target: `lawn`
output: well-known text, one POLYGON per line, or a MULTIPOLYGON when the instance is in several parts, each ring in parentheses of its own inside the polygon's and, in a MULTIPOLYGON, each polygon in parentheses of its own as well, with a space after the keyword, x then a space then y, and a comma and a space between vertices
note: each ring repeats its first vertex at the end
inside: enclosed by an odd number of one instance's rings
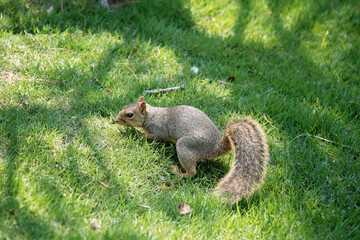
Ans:
POLYGON ((360 239, 360 1, 308 1, 172 0, 145 0, 107 9, 90 0, 25 1, 0 0, 0 239, 309 239, 360 239), (239 116, 250 116, 259 121, 267 135, 271 155, 265 184, 253 196, 234 205, 226 204, 212 195, 211 190, 228 170, 232 159, 230 155, 200 164, 195 179, 182 179, 172 174, 171 165, 179 165, 174 145, 158 142, 148 143, 143 133, 114 124, 113 119, 122 107, 135 101, 147 90, 179 86, 183 84, 185 89, 161 94, 145 94, 145 100, 152 105, 166 107, 183 104, 197 107, 206 113, 223 132, 228 122, 239 116), (192 213, 180 215, 176 207, 183 201, 191 206, 192 213), (102 228, 93 229, 91 222, 95 218, 102 228), (190 70, 194 65, 200 70, 197 74, 190 70))

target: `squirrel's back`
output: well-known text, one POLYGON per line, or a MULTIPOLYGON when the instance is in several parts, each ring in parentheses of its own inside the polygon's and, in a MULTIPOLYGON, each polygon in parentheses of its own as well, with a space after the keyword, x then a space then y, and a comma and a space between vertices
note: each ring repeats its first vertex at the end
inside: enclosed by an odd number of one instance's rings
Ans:
POLYGON ((176 140, 185 135, 195 135, 199 137, 209 138, 214 140, 214 142, 221 140, 221 133, 215 125, 207 115, 200 110, 196 108, 190 106, 182 105, 171 107, 166 109, 168 116, 167 125, 172 136, 176 138, 176 140))

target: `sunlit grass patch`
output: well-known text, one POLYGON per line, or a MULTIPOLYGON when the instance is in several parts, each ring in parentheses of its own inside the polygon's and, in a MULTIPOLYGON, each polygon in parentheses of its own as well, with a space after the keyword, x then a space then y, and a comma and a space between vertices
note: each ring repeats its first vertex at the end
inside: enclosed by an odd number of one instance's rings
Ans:
POLYGON ((116 9, 105 9, 93 1, 22 1, 0 1, 0 238, 19 239, 105 238, 110 239, 293 239, 357 239, 359 235, 359 123, 359 38, 360 9, 358 1, 181 1, 152 1, 132 2, 116 9), (158 142, 147 143, 145 133, 117 125, 112 120, 123 107, 137 100, 142 94, 150 105, 168 107, 184 104, 193 106, 205 111, 223 133, 229 121, 238 117, 250 116, 258 120, 265 130, 269 141, 271 157, 265 185, 251 197, 232 206, 214 197, 210 191, 228 170, 232 159, 232 154, 199 165, 194 179, 180 179, 172 173, 171 167, 178 164, 175 145, 158 142), (144 94, 145 90, 174 87, 184 84, 184 89, 162 94, 144 94), (183 202, 190 204, 192 211, 189 215, 180 215, 176 207, 183 202), (101 227, 95 230, 90 223, 95 218, 101 227), (191 67, 199 68, 199 73, 192 72, 191 67), (51 5, 55 9, 48 14, 51 5))

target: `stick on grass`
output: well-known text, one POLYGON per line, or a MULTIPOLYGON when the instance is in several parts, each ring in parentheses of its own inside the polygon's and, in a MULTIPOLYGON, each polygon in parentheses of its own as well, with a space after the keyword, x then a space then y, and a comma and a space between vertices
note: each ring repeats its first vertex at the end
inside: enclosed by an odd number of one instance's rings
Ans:
POLYGON ((146 205, 137 204, 136 206, 144 208, 151 209, 151 207, 146 205))
POLYGON ((129 67, 127 63, 119 63, 119 64, 124 66, 128 68, 133 74, 134 76, 137 80, 138 82, 139 80, 137 76, 133 70, 129 67))
POLYGON ((25 34, 26 34, 33 46, 34 46, 34 42, 32 40, 30 36, 27 32, 26 30, 23 30, 25 34))
POLYGON ((351 149, 357 152, 360 152, 360 150, 357 149, 337 142, 330 140, 314 135, 312 135, 307 133, 303 133, 290 140, 289 143, 295 140, 300 137, 305 136, 313 137, 324 141, 339 145, 343 147, 351 149))
POLYGON ((146 62, 152 59, 153 58, 154 58, 160 55, 160 50, 158 46, 157 51, 157 53, 149 57, 142 62, 146 62))
POLYGON ((146 90, 142 93, 147 94, 152 94, 161 93, 170 92, 175 90, 184 89, 184 85, 180 85, 182 86, 178 86, 164 89, 150 90, 146 90))
POLYGON ((273 125, 271 121, 268 120, 264 112, 263 115, 266 121, 273 127, 278 130, 278 128, 273 125))

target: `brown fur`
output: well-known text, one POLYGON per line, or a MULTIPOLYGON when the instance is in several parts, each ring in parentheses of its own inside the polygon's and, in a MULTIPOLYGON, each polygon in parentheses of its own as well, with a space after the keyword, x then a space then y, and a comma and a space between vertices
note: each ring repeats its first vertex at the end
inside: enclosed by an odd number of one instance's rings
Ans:
POLYGON ((230 202, 235 202, 243 198, 249 197, 262 183, 266 173, 268 158, 268 147, 264 131, 256 121, 248 118, 242 119, 238 119, 227 127, 224 138, 222 138, 219 130, 208 117, 208 116, 198 109, 188 106, 178 106, 167 108, 153 107, 146 103, 142 96, 137 102, 122 109, 114 120, 120 124, 126 126, 140 127, 144 129, 149 140, 158 139, 172 142, 176 144, 177 155, 181 165, 187 171, 183 173, 175 167, 174 171, 184 177, 191 177, 196 175, 196 169, 197 163, 203 160, 213 158, 228 153, 232 148, 235 153, 235 157, 229 172, 219 183, 215 190, 215 194, 224 197, 230 202))
POLYGON ((214 192, 216 195, 223 196, 231 202, 235 202, 243 198, 249 197, 263 182, 267 169, 268 157, 269 159, 268 147, 265 134, 263 130, 257 122, 252 119, 247 118, 243 119, 238 119, 227 127, 224 139, 228 138, 231 144, 231 148, 233 149, 235 154, 232 166, 226 176, 220 180, 214 192))

